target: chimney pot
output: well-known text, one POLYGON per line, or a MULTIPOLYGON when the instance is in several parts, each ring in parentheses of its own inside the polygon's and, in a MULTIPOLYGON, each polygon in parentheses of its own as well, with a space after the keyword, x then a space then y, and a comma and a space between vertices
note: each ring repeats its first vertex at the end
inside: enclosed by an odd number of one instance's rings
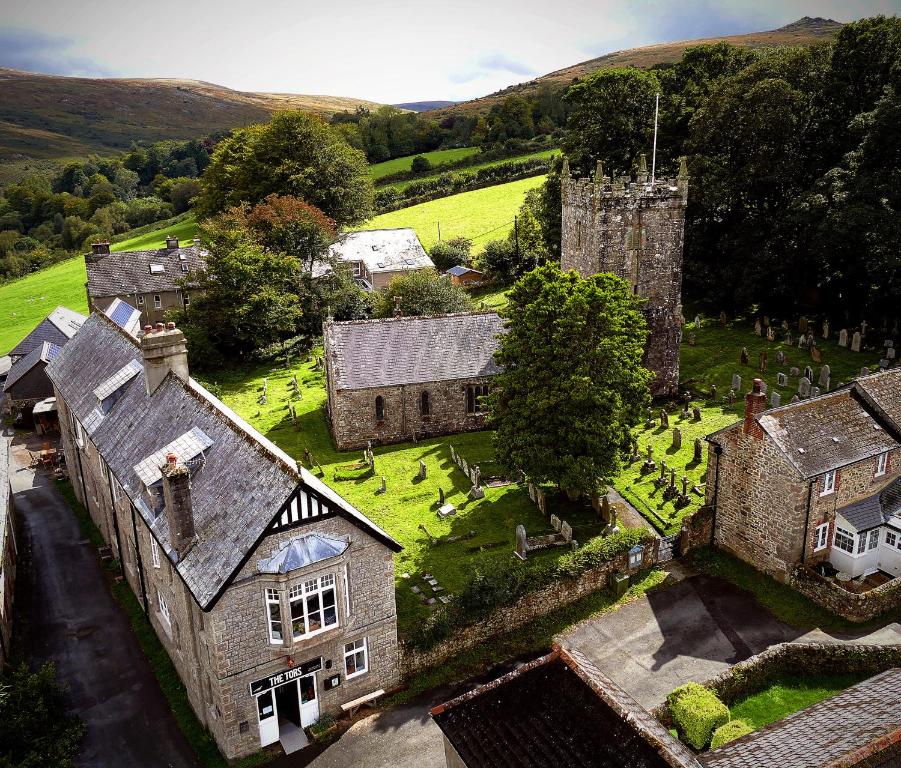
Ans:
POLYGON ((170 235, 167 235, 166 240, 166 249, 173 250, 171 249, 176 249, 179 247, 179 243, 178 239, 170 235))
POLYGON ((163 331, 165 327, 163 322, 158 322, 156 325, 156 330, 159 331, 163 331))
POLYGON ((148 333, 152 333, 153 329, 153 325, 147 324, 149 325, 145 325, 143 329, 145 334, 148 333))
POLYGON ((167 464, 172 467, 175 467, 177 464, 178 458, 177 460, 177 455, 172 452, 169 452, 166 457, 167 464))
POLYGON ((169 321, 166 325, 167 329, 169 330, 173 330, 177 327, 176 326, 175 322, 169 321))

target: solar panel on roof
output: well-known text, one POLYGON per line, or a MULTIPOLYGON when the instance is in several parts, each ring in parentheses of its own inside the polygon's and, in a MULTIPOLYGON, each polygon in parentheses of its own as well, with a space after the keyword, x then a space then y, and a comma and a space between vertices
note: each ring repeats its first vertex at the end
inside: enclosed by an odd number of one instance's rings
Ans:
POLYGON ((52 343, 48 343, 47 358, 48 361, 52 361, 59 355, 61 351, 60 347, 52 343))
POLYGON ((115 308, 109 316, 112 321, 120 327, 126 329, 133 317, 138 314, 137 310, 126 303, 119 301, 115 308))

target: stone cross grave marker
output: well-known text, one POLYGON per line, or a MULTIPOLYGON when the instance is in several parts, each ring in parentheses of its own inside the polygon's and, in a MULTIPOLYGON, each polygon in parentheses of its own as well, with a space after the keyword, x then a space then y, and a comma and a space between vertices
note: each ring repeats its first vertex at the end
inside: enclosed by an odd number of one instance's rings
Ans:
POLYGON ((741 386, 742 380, 739 374, 735 373, 732 378, 731 389, 735 392, 741 391, 741 386))
POLYGON ((842 328, 839 333, 838 346, 847 348, 848 344, 848 333, 847 329, 842 328))
POLYGON ((854 333, 851 344, 851 350, 854 352, 860 352, 861 346, 861 341, 862 337, 860 331, 854 333))
POLYGON ((682 435, 681 431, 678 427, 674 427, 672 434, 672 447, 677 450, 681 448, 682 439, 682 435))
POLYGON ((810 396, 811 384, 810 379, 805 376, 800 379, 798 387, 798 394, 802 397, 806 398, 810 396))
POLYGON ((828 389, 829 382, 831 374, 831 367, 827 364, 821 368, 818 379, 818 383, 821 387, 825 387, 828 389))
POLYGON ((773 408, 779 407, 781 404, 781 395, 775 391, 770 394, 770 407, 773 408))

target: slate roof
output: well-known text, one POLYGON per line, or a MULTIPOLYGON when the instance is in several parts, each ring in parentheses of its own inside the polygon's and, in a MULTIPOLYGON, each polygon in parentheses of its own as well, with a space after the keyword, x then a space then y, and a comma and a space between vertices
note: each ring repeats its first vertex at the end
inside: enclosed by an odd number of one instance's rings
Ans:
POLYGON ((202 609, 209 610, 297 486, 304 485, 329 498, 338 510, 375 538, 400 548, 388 535, 244 421, 193 380, 185 382, 170 374, 151 397, 147 393, 143 374, 128 379, 117 401, 106 413, 100 409, 95 391, 117 374, 136 363, 143 368, 143 357, 137 341, 101 313, 95 313, 47 370, 61 397, 85 428, 113 474, 128 495, 202 609), (142 478, 146 460, 165 449, 186 444, 177 440, 197 429, 209 443, 201 462, 192 472, 192 503, 197 539, 178 561, 172 550, 166 514, 153 514, 142 478))
MULTIPOLYGON (((700 757, 706 768, 821 768, 828 765, 854 766, 858 764, 855 753, 863 757, 867 746, 878 740, 883 740, 886 746, 897 745, 901 732, 901 669, 895 668, 870 678, 832 697, 700 757)), ((885 763, 868 762, 868 766, 885 763)))
POLYGON ((10 370, 12 365, 12 361, 9 355, 4 356, 0 357, 0 378, 4 378, 8 374, 10 370))
POLYGON ((65 307, 59 306, 45 318, 42 322, 17 344, 9 354, 13 358, 22 357, 44 342, 48 341, 60 347, 64 346, 68 340, 72 338, 87 319, 84 315, 73 311, 65 307))
POLYGON ((464 274, 472 273, 481 275, 485 273, 466 266, 461 265, 457 265, 446 270, 446 274, 454 276, 460 276, 464 274))
POLYGON ((897 433, 901 434, 901 368, 895 368, 887 371, 875 373, 865 377, 858 378, 854 383, 855 389, 872 410, 893 426, 897 433))
POLYGON ((504 332, 502 319, 494 312, 484 312, 327 323, 325 330, 328 361, 337 389, 358 389, 492 376, 501 371, 493 356, 499 345, 498 335, 504 332))
POLYGON ((887 522, 894 516, 901 516, 901 477, 897 479, 884 488, 880 492, 863 499, 858 500, 837 510, 836 514, 840 515, 854 527, 857 532, 877 527, 887 522))
MULTIPOLYGON (((44 340, 40 345, 36 346, 26 355, 15 362, 12 366, 4 384, 4 392, 10 392, 23 377, 37 365, 41 363, 46 364, 60 354, 60 346, 44 340)), ((27 393, 17 393, 18 399, 27 399, 27 393)))
POLYGON ((467 768, 562 768, 673 768, 701 768, 696 758, 635 701, 605 676, 580 653, 557 650, 432 710, 431 715, 467 768))
POLYGON ((414 230, 410 228, 367 230, 347 233, 331 246, 328 253, 331 257, 350 262, 362 261, 370 273, 388 272, 429 268, 434 268, 434 264, 426 252, 414 230))
POLYGON ((88 294, 93 297, 104 297, 137 293, 153 293, 179 290, 181 281, 204 269, 208 251, 194 245, 173 249, 166 249, 116 252, 108 254, 85 254, 88 294), (151 272, 151 265, 162 265, 162 271, 151 272), (188 273, 182 271, 182 264, 188 265, 188 273))
POLYGON ((789 461, 803 477, 810 478, 849 464, 866 459, 899 447, 900 443, 861 402, 855 385, 831 393, 766 411, 757 417, 761 426, 774 441, 789 461))

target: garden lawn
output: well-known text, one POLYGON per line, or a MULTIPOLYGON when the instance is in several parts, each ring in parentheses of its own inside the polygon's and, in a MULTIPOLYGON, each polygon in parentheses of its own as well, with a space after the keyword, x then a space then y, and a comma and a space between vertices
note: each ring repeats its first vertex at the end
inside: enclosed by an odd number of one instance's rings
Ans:
POLYGON ((444 172, 475 173, 481 169, 493 167, 509 163, 513 163, 541 158, 550 158, 559 153, 559 149, 550 149, 533 153, 486 162, 460 168, 443 171, 439 168, 434 174, 417 178, 395 182, 378 187, 379 190, 391 188, 401 191, 414 182, 435 180, 444 172))
MULTIPOLYGON (((6 354, 57 306, 61 305, 82 313, 87 313, 87 303, 85 289, 86 275, 84 261, 80 256, 56 264, 40 271, 0 286, 0 355, 6 354)), ((163 247, 166 235, 172 235, 184 241, 193 238, 198 230, 194 218, 187 218, 172 224, 165 222, 148 232, 112 245, 112 251, 149 249, 163 247)))
MULTIPOLYGON (((362 452, 340 453, 334 449, 323 411, 326 398, 322 373, 311 362, 296 362, 288 368, 259 368, 248 371, 231 371, 210 377, 207 383, 224 401, 291 456, 303 461, 305 448, 309 448, 329 485, 405 546, 395 559, 399 629, 403 635, 431 612, 409 588, 415 584, 425 591, 430 588, 419 577, 424 570, 434 575, 446 592, 455 593, 466 583, 475 567, 494 560, 508 562, 513 567, 527 567, 514 560, 515 526, 523 523, 531 535, 550 531, 548 524, 519 485, 488 488, 483 500, 468 500, 469 481, 450 459, 449 443, 471 463, 481 464, 488 476, 492 471, 493 452, 490 432, 478 432, 375 448, 375 475, 361 462, 362 452), (439 485, 445 490, 447 501, 457 506, 458 514, 441 521, 436 515, 439 485), (289 410, 291 376, 296 373, 301 391, 300 400, 294 400, 298 423, 293 425, 289 410), (268 379, 267 405, 258 405, 264 378, 268 379), (427 478, 420 481, 417 477, 420 459, 427 465, 427 478), (386 477, 387 493, 377 495, 381 476, 386 477), (433 546, 421 526, 442 542, 433 546)), ((555 557, 568 549, 560 547, 547 556, 555 557)))
POLYGON ((757 730, 830 697, 865 679, 867 675, 843 674, 826 674, 784 677, 777 678, 764 690, 734 704, 730 709, 731 719, 741 719, 757 730))
MULTIPOLYGON (((445 165, 456 162, 480 152, 479 147, 466 147, 421 153, 433 166, 445 165)), ((419 155, 412 155, 396 158, 383 162, 369 165, 370 174, 374 181, 389 175, 410 170, 413 158, 419 155)))
POLYGON ((473 253, 479 253, 490 240, 505 238, 513 226, 513 220, 523 202, 528 191, 544 183, 545 175, 533 177, 450 196, 379 215, 356 229, 375 229, 413 227, 424 247, 428 250, 438 241, 438 228, 440 223, 441 238, 445 240, 457 237, 464 237, 473 240, 473 253))

